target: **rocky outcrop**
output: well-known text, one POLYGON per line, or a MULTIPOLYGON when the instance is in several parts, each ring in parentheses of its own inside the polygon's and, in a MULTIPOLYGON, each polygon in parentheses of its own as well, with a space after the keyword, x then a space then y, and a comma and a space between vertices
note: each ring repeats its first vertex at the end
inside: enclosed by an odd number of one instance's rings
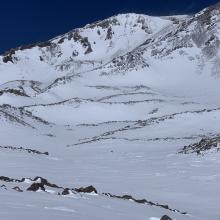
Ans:
POLYGON ((76 189, 78 188, 73 189, 77 192, 82 193, 96 193, 97 194, 98 193, 96 189, 92 186, 87 186, 89 187, 83 187, 76 189))
POLYGON ((187 146, 185 146, 178 152, 181 154, 185 154, 196 153, 197 155, 201 155, 211 150, 215 150, 215 152, 218 152, 220 149, 220 138, 218 135, 217 137, 205 138, 204 138, 200 141, 197 143, 192 144, 187 146))
POLYGON ((172 220, 169 216, 165 215, 163 216, 162 216, 160 220, 172 220))

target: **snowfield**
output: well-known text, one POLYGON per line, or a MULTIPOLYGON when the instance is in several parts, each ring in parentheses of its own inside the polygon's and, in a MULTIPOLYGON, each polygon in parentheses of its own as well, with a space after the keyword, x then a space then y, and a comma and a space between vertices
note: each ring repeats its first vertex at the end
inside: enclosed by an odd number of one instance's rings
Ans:
POLYGON ((219 55, 220 29, 220 7, 218 3, 192 16, 151 17, 146 15, 122 14, 75 30, 46 42, 16 48, 0 56, 0 219, 10 220, 19 219, 41 219, 114 220, 170 220, 165 215, 177 220, 219 220, 220 192, 219 188, 220 174, 220 59, 219 55))

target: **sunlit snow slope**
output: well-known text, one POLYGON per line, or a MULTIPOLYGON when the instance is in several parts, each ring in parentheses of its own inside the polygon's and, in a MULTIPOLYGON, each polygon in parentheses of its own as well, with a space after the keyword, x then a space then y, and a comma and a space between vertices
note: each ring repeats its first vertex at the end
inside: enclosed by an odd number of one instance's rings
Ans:
POLYGON ((178 16, 156 17, 133 14, 123 14, 76 29, 46 42, 23 46, 10 50, 0 57, 0 219, 12 220, 17 219, 37 219, 118 220, 158 220, 165 215, 178 220, 218 220, 220 216, 219 212, 220 196, 219 186, 220 174, 220 98, 220 5, 216 4, 192 16, 178 16))

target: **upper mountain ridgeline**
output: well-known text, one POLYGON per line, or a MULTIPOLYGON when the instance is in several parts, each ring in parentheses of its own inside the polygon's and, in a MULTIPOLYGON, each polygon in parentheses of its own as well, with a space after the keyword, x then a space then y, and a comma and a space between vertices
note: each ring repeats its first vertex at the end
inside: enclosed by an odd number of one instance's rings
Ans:
POLYGON ((69 73, 87 71, 101 66, 120 56, 125 55, 141 45, 148 39, 162 29, 172 24, 171 20, 163 18, 152 17, 144 15, 130 14, 124 14, 115 16, 108 19, 87 25, 83 28, 74 29, 66 34, 57 37, 46 42, 23 46, 13 49, 5 53, 2 57, 2 64, 13 64, 20 65, 25 64, 29 65, 33 63, 38 67, 41 66, 47 66, 59 72, 65 71, 69 73))
POLYGON ((1 82, 12 80, 27 79, 49 81, 68 74, 79 73, 99 68, 103 68, 107 72, 123 72, 134 69, 152 66, 159 59, 168 59, 181 56, 189 59, 196 69, 201 72, 206 68, 205 62, 211 60, 210 69, 211 74, 218 74, 220 63, 218 55, 218 50, 220 43, 219 37, 220 17, 220 10, 219 3, 200 12, 192 16, 182 16, 156 17, 134 14, 121 14, 102 21, 89 24, 82 28, 78 28, 71 31, 46 42, 23 46, 13 49, 3 55, 0 59, 0 71, 4 70, 11 73, 1 78, 1 82), (46 68, 48 72, 53 72, 52 76, 39 76, 39 67, 44 73, 46 68), (32 78, 34 72, 38 72, 32 78))

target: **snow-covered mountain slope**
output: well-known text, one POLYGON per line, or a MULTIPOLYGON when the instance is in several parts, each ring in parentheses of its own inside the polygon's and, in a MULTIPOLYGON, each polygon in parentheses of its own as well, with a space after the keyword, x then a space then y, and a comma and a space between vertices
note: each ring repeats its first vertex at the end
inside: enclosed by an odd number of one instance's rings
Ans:
POLYGON ((0 196, 0 219, 73 219, 82 220, 113 219, 127 220, 142 219, 155 220, 167 215, 176 220, 219 220, 219 206, 220 200, 219 185, 220 113, 219 43, 220 39, 220 7, 218 3, 192 16, 177 16, 155 17, 133 14, 122 14, 73 30, 68 33, 45 42, 16 48, 0 56, 0 196))
POLYGON ((36 77, 39 81, 39 75, 37 71, 46 72, 40 79, 46 81, 51 80, 59 75, 65 75, 69 73, 73 74, 88 71, 101 66, 110 61, 114 58, 125 54, 132 50, 141 44, 151 36, 172 23, 172 21, 165 19, 143 15, 129 14, 120 15, 92 24, 88 25, 83 28, 75 29, 66 34, 63 35, 44 43, 39 43, 34 45, 24 46, 7 52, 2 58, 2 63, 13 63, 17 65, 4 65, 4 69, 10 72, 21 72, 19 76, 12 75, 12 79, 21 79, 30 77, 32 79, 36 77), (44 69, 48 67, 48 71, 44 69), (54 73, 55 70, 58 73, 54 73))

